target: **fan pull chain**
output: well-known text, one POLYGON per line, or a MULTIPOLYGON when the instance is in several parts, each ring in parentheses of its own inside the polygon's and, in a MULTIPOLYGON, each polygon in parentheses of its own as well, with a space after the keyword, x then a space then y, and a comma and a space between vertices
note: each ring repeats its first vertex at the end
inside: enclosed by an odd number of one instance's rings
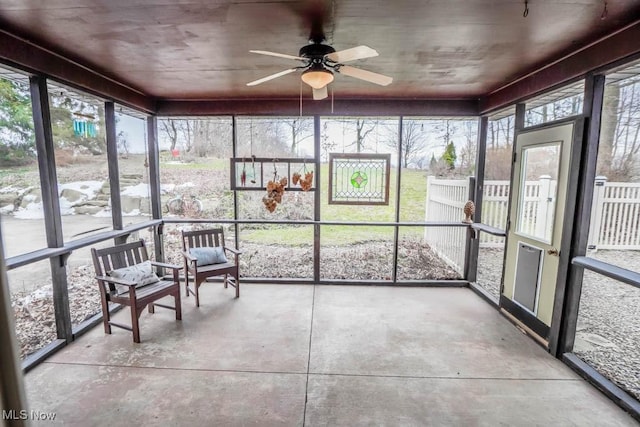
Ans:
POLYGON ((331 88, 331 114, 335 113, 334 112, 334 91, 332 87, 331 88))
POLYGON ((523 17, 527 17, 529 13, 528 2, 528 0, 526 0, 524 1, 525 7, 523 14, 523 17))

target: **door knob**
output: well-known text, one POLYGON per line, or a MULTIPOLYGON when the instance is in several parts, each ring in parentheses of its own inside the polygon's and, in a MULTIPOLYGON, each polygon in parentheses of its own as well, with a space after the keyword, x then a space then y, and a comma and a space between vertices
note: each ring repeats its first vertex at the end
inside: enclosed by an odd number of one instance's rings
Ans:
POLYGON ((559 256, 560 253, 558 249, 554 248, 552 248, 547 250, 547 254, 550 255, 559 256))

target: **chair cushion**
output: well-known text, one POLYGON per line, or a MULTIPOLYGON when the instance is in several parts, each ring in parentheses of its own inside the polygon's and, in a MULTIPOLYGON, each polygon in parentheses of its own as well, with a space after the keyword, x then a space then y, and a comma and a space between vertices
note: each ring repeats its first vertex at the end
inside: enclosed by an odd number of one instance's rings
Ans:
POLYGON ((136 288, 137 288, 158 282, 160 280, 154 272, 150 261, 144 261, 144 262, 123 268, 111 270, 107 274, 110 276, 118 279, 122 279, 137 283, 136 288))
POLYGON ((228 261, 225 255, 223 247, 196 247, 189 250, 190 255, 196 259, 196 265, 199 266, 215 264, 227 263, 228 261))

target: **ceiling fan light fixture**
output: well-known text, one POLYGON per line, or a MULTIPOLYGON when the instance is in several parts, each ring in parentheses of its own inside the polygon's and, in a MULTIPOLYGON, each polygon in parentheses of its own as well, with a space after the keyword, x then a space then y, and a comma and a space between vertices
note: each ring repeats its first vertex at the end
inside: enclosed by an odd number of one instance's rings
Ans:
POLYGON ((334 76, 332 72, 328 70, 323 67, 313 67, 303 72, 301 76, 302 81, 311 87, 315 89, 321 89, 325 87, 329 84, 334 81, 334 76))

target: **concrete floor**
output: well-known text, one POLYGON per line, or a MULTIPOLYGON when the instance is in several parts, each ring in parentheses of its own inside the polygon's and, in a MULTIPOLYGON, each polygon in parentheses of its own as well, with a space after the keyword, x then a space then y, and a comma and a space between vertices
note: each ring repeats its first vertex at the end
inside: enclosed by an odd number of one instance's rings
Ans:
MULTIPOLYGON (((330 426, 384 425, 389 426, 534 426, 623 426, 638 425, 631 417, 526 336, 468 289, 444 289, 281 285, 244 285, 240 299, 233 299, 234 291, 214 282, 201 287, 202 306, 196 310, 193 297, 183 299, 183 322, 175 322, 173 312, 158 308, 153 315, 146 313, 141 317, 142 344, 133 344, 130 332, 114 328, 113 335, 105 335, 100 325, 26 375, 26 385, 30 411, 56 412, 56 423, 83 426, 141 425, 148 426, 234 426, 239 425, 330 426)), ((128 308, 117 315, 122 322, 128 321, 128 308)))

